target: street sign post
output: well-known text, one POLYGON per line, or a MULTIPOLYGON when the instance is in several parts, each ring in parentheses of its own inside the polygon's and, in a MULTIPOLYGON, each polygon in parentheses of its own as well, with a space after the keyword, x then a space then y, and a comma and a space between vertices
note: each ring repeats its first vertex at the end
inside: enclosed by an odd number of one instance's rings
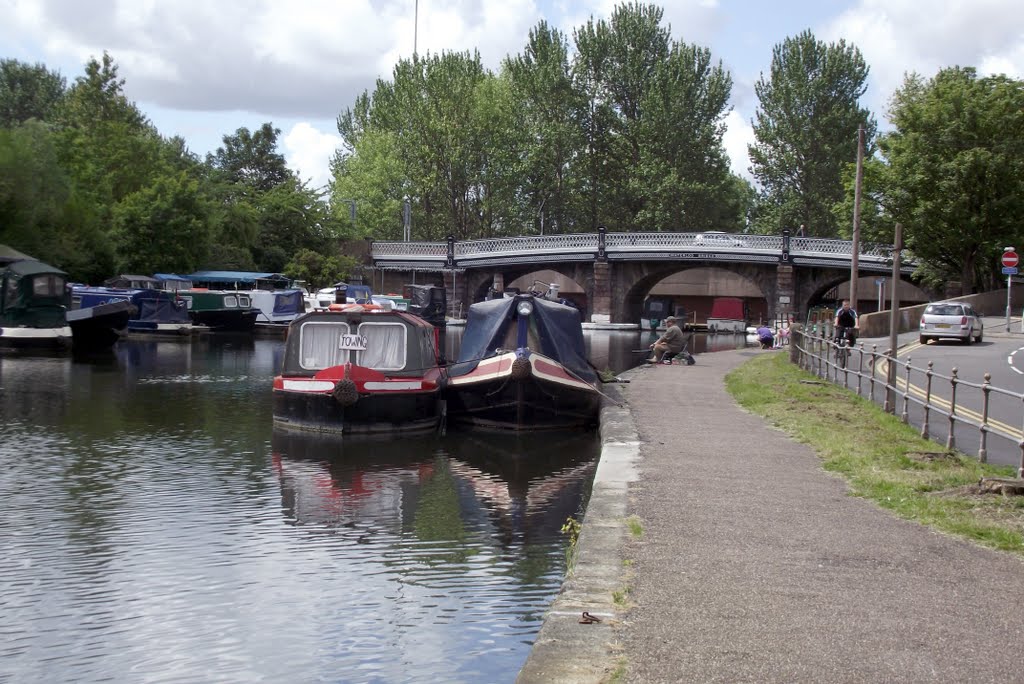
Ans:
POLYGON ((1017 273, 1017 266, 1019 262, 1019 258, 1013 246, 1005 247, 1000 259, 1002 267, 1002 272, 1007 275, 1007 295, 1006 318, 1006 331, 1010 332, 1011 301, 1012 283, 1012 276, 1017 273))

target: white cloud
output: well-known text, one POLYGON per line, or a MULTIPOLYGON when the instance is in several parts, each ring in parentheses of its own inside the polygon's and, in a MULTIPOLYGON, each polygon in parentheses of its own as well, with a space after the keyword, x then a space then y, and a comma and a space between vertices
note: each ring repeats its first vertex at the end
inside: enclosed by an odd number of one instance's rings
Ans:
POLYGON ((844 12, 829 24, 820 38, 831 41, 843 38, 860 49, 871 70, 871 89, 866 97, 867 104, 881 116, 891 95, 901 86, 905 73, 916 72, 927 78, 934 76, 940 69, 952 66, 976 66, 980 73, 1006 73, 1011 76, 1024 73, 1024 15, 1019 0, 934 0, 925 7, 917 0, 859 0, 856 5, 844 12))
POLYGON ((753 144, 755 139, 752 127, 749 121, 745 120, 741 114, 734 110, 727 115, 726 120, 727 129, 723 137, 723 145, 730 158, 731 170, 736 174, 753 182, 753 177, 749 170, 750 162, 748 150, 748 145, 753 144))
POLYGON ((310 181, 313 187, 322 187, 329 182, 329 161, 342 142, 340 135, 322 132, 307 122, 300 122, 292 127, 282 138, 284 152, 288 165, 301 179, 310 181))

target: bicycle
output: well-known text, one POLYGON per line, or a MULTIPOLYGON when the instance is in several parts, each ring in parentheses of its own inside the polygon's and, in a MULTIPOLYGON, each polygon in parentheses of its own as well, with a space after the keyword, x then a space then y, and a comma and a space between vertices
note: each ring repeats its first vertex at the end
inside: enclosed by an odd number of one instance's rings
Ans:
POLYGON ((840 326, 836 331, 834 342, 835 348, 835 360, 836 364, 839 368, 846 369, 851 352, 851 347, 853 342, 853 338, 851 334, 851 328, 840 326))

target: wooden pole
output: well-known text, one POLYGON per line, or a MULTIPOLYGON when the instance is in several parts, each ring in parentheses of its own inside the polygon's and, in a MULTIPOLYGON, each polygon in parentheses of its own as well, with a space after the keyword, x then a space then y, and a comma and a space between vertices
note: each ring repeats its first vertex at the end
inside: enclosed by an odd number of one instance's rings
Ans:
POLYGON ((861 124, 858 129, 858 141, 856 163, 855 201, 853 221, 851 269, 849 292, 849 297, 852 309, 857 310, 858 306, 858 295, 857 288, 859 272, 859 253, 861 210, 861 199, 863 176, 863 159, 865 130, 861 124))

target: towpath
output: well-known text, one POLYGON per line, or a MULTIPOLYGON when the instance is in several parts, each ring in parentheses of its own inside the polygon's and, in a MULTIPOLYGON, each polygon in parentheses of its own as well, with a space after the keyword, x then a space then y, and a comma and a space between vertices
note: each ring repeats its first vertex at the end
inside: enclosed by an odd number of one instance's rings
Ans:
POLYGON ((626 408, 613 408, 601 430, 605 448, 580 541, 578 566, 549 615, 519 682, 600 682, 613 678, 628 682, 1001 682, 1024 680, 1024 562, 1010 554, 989 550, 898 518, 870 502, 850 495, 844 481, 824 471, 814 453, 739 407, 724 388, 724 375, 753 355, 769 353, 751 349, 700 355, 696 366, 656 366, 632 370, 622 390, 626 408), (640 538, 628 532, 623 519, 634 514, 644 529, 640 538), (599 617, 601 623, 580 623, 582 609, 599 617))

